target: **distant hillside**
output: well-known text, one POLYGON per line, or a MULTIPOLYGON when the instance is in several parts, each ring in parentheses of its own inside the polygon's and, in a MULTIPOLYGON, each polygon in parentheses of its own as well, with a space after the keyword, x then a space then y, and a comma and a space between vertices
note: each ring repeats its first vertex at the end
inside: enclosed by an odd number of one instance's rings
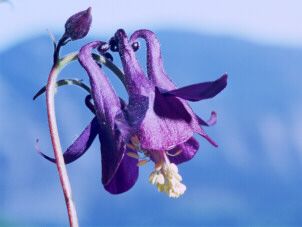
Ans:
MULTIPOLYGON (((156 192, 155 188, 148 183, 148 177, 153 165, 141 168, 141 175, 138 182, 132 190, 120 196, 111 196, 103 190, 100 179, 101 167, 98 142, 77 162, 69 166, 69 170, 81 225, 171 225, 245 225, 302 225, 300 211, 302 207, 301 179, 302 145, 300 139, 302 132, 302 108, 301 104, 302 92, 302 49, 260 45, 226 37, 210 36, 178 31, 162 31, 157 34, 161 42, 166 71, 179 86, 188 85, 192 83, 216 79, 226 71, 229 75, 229 86, 215 99, 193 104, 194 110, 206 119, 212 109, 218 112, 218 125, 205 130, 220 144, 218 149, 213 148, 205 141, 199 138, 201 145, 199 153, 192 161, 181 166, 180 170, 188 189, 184 197, 174 201, 156 192)), ((39 137, 42 149, 48 154, 52 155, 48 133, 45 109, 45 96, 33 103, 32 95, 46 82, 51 63, 52 45, 46 35, 27 40, 0 54, 0 171, 0 220, 5 223, 35 225, 60 225, 67 223, 65 207, 55 167, 37 155, 34 148, 35 139, 39 137)), ((59 89, 57 97, 57 108, 63 146, 67 146, 88 122, 92 116, 88 111, 82 108, 85 93, 75 88, 59 89)), ((87 75, 76 63, 64 70, 61 78, 82 78, 87 82, 87 75)), ((111 80, 121 95, 125 96, 125 91, 115 77, 110 75, 111 80)), ((76 50, 84 41, 69 44, 65 51, 76 50)), ((142 63, 145 59, 143 47, 139 54, 142 63)))

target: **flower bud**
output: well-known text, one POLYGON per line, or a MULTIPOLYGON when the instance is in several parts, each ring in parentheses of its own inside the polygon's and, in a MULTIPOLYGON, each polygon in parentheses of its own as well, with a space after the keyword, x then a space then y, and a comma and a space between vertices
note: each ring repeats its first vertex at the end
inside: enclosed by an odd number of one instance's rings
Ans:
POLYGON ((75 40, 80 39, 84 37, 88 34, 92 20, 91 11, 91 7, 88 8, 88 9, 77 13, 72 16, 66 21, 65 26, 65 32, 64 36, 71 39, 71 40, 75 40))

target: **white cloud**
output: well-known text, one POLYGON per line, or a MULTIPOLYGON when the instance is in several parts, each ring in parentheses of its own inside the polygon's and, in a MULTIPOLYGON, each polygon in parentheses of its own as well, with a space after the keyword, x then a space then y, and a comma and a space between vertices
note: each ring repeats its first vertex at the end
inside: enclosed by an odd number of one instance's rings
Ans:
POLYGON ((256 40, 260 41, 277 42, 302 45, 302 30, 296 28, 299 28, 302 17, 300 10, 302 6, 302 2, 297 0, 292 0, 284 1, 280 0, 254 1, 241 1, 237 0, 223 1, 206 1, 188 0, 184 2, 177 2, 170 0, 163 1, 159 0, 140 2, 142 1, 134 0, 123 1, 119 0, 105 1, 74 1, 70 0, 60 1, 41 1, 29 0, 25 1, 13 0, 14 6, 13 8, 6 4, 0 4, 0 21, 6 21, 2 25, 0 40, 0 49, 5 49, 9 45, 34 33, 43 33, 48 28, 54 31, 62 31, 64 22, 66 21, 67 17, 78 11, 86 8, 92 5, 94 19, 93 24, 92 33, 99 35, 112 34, 114 30, 122 26, 128 29, 134 29, 144 27, 152 29, 166 27, 173 28, 183 28, 201 32, 208 31, 218 33, 224 33, 256 40))
MULTIPOLYGON (((290 176, 291 164, 293 160, 291 159, 293 154, 291 152, 288 133, 288 129, 285 124, 285 123, 280 117, 273 113, 269 113, 261 119, 259 121, 259 132, 262 139, 263 149, 266 153, 265 154, 268 160, 268 164, 272 167, 275 172, 281 176, 287 177, 290 176)), ((264 154, 262 158, 265 158, 264 154)))
POLYGON ((295 105, 291 115, 290 127, 291 129, 290 138, 293 145, 296 150, 301 163, 302 163, 302 117, 301 119, 302 113, 302 108, 297 108, 298 105, 295 105))
POLYGON ((238 121, 224 110, 220 110, 218 118, 219 124, 219 133, 220 131, 219 137, 221 141, 219 144, 223 151, 222 153, 226 159, 230 164, 230 165, 238 168, 242 170, 249 170, 249 167, 251 167, 251 156, 249 148, 246 139, 246 135, 242 133, 243 129, 240 128, 240 125, 238 125, 238 121))

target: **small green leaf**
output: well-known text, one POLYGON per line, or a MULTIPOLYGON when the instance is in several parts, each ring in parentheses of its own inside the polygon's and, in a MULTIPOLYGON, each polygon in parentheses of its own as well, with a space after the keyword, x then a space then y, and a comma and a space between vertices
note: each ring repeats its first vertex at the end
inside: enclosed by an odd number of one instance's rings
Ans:
MULTIPOLYGON (((83 80, 75 79, 63 79, 56 82, 56 87, 58 87, 66 85, 73 85, 78 86, 82 88, 88 92, 90 95, 90 88, 86 84, 81 81, 83 80)), ((34 95, 33 100, 34 100, 45 92, 46 92, 46 86, 44 86, 34 95)))

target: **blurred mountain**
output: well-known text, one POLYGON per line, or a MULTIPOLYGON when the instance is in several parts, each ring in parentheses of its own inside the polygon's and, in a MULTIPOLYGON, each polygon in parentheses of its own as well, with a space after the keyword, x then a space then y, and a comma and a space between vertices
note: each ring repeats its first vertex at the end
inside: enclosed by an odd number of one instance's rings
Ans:
MULTIPOLYGON (((214 148, 205 141, 199 138, 201 146, 199 154, 191 161, 180 166, 180 171, 188 190, 183 197, 176 200, 170 199, 159 193, 148 182, 148 177, 153 167, 152 164, 142 167, 140 177, 136 185, 128 192, 118 196, 113 196, 104 191, 101 184, 101 169, 98 140, 82 158, 68 167, 81 225, 144 225, 171 226, 184 225, 188 226, 207 225, 302 225, 300 211, 302 207, 301 179, 302 145, 300 138, 302 134, 301 78, 302 64, 302 49, 263 45, 227 37, 203 35, 188 32, 172 31, 161 31, 157 33, 161 43, 166 71, 179 86, 216 79, 226 71, 229 75, 229 83, 227 89, 213 99, 191 104, 197 113, 207 119, 212 109, 218 111, 218 124, 205 130, 218 142, 219 148, 214 148)), ((52 46, 48 37, 40 36, 23 42, 0 54, 0 139, 0 222, 9 225, 64 225, 67 221, 63 196, 60 188, 55 166, 38 156, 34 148, 36 138, 40 139, 40 148, 52 156, 47 126, 44 96, 33 102, 32 98, 35 92, 46 83, 51 64, 52 46)), ((86 94, 82 90, 72 87, 58 90, 56 101, 59 124, 63 144, 66 148, 93 116, 83 106, 83 100, 86 94)), ((88 82, 86 74, 76 62, 64 70, 60 78, 81 78, 88 82)), ((112 75, 108 75, 120 95, 125 97, 126 93, 120 82, 112 75)), ((85 42, 79 41, 64 47, 65 53, 78 49, 85 42)), ((141 63, 145 64, 144 47, 143 42, 139 54, 141 63)), ((115 54, 114 59, 118 62, 118 58, 115 54)))

